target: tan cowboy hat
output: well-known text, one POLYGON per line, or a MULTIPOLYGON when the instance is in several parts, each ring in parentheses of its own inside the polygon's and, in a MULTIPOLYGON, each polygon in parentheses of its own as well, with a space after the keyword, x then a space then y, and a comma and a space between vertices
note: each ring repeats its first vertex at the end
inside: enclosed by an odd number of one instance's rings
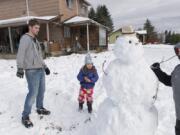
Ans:
POLYGON ((135 34, 135 32, 132 26, 123 26, 122 29, 122 34, 135 34))

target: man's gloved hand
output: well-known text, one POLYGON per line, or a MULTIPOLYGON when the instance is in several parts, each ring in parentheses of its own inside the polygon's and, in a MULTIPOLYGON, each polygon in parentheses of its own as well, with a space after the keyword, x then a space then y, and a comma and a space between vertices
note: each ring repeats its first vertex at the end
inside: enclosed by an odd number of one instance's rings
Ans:
POLYGON ((151 68, 153 70, 160 69, 160 63, 157 63, 157 62, 153 64, 152 63, 151 68))
POLYGON ((45 70, 46 75, 49 75, 50 73, 50 71, 48 67, 46 67, 45 70))
POLYGON ((16 75, 17 77, 22 78, 24 77, 24 72, 22 68, 18 68, 16 75))

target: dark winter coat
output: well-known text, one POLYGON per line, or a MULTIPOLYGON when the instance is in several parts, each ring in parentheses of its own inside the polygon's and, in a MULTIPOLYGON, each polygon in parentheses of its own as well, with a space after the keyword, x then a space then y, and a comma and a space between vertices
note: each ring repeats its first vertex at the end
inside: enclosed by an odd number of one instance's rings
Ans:
POLYGON ((173 88, 173 96, 175 104, 176 116, 179 121, 180 119, 180 64, 176 66, 171 75, 168 75, 159 68, 155 69, 153 69, 154 73, 155 73, 159 80, 160 81, 165 84, 165 85, 170 86, 173 88))
POLYGON ((93 68, 91 70, 87 69, 85 65, 82 69, 81 67, 81 69, 77 77, 77 78, 80 82, 81 87, 85 88, 86 89, 90 89, 94 87, 96 82, 97 81, 99 77, 96 69, 93 65, 93 68), (86 82, 84 78, 85 77, 86 77, 92 81, 90 82, 86 82))

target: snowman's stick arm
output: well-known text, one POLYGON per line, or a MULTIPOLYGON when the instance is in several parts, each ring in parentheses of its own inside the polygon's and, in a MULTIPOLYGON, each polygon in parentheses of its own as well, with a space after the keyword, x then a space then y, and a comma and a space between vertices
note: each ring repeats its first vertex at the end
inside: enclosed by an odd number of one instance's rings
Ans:
POLYGON ((104 68, 106 61, 107 60, 105 60, 102 65, 102 69, 103 73, 107 76, 107 74, 104 69, 104 68))
MULTIPOLYGON (((159 90, 159 80, 157 80, 157 84, 155 96, 154 94, 153 99, 154 100, 153 104, 156 102, 159 90)), ((164 59, 164 57, 163 57, 160 63, 160 64, 163 63, 164 59)))
POLYGON ((154 102, 154 104, 157 99, 158 94, 159 90, 159 81, 157 81, 157 86, 155 95, 153 96, 154 102))
POLYGON ((158 64, 161 64, 170 60, 174 58, 175 57, 177 56, 175 55, 173 55, 173 56, 167 59, 168 60, 163 60, 158 64))

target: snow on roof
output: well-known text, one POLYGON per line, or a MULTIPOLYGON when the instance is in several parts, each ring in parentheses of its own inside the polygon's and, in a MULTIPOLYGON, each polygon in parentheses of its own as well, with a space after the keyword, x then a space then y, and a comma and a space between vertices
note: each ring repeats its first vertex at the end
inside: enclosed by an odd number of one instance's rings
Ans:
POLYGON ((139 30, 135 31, 136 33, 142 35, 147 34, 147 30, 139 30))
POLYGON ((109 28, 91 19, 86 17, 76 16, 64 22, 64 24, 73 24, 86 23, 92 23, 103 27, 107 29, 109 29, 109 28))
POLYGON ((83 1, 90 6, 91 4, 86 0, 83 1))
POLYGON ((86 17, 76 16, 64 22, 66 24, 75 23, 79 23, 89 21, 91 21, 91 19, 86 17))
POLYGON ((3 20, 0 20, 0 26, 3 25, 11 24, 20 23, 24 23, 31 19, 36 19, 48 21, 52 19, 58 17, 56 16, 38 16, 40 17, 36 16, 25 16, 23 17, 15 18, 3 20))

